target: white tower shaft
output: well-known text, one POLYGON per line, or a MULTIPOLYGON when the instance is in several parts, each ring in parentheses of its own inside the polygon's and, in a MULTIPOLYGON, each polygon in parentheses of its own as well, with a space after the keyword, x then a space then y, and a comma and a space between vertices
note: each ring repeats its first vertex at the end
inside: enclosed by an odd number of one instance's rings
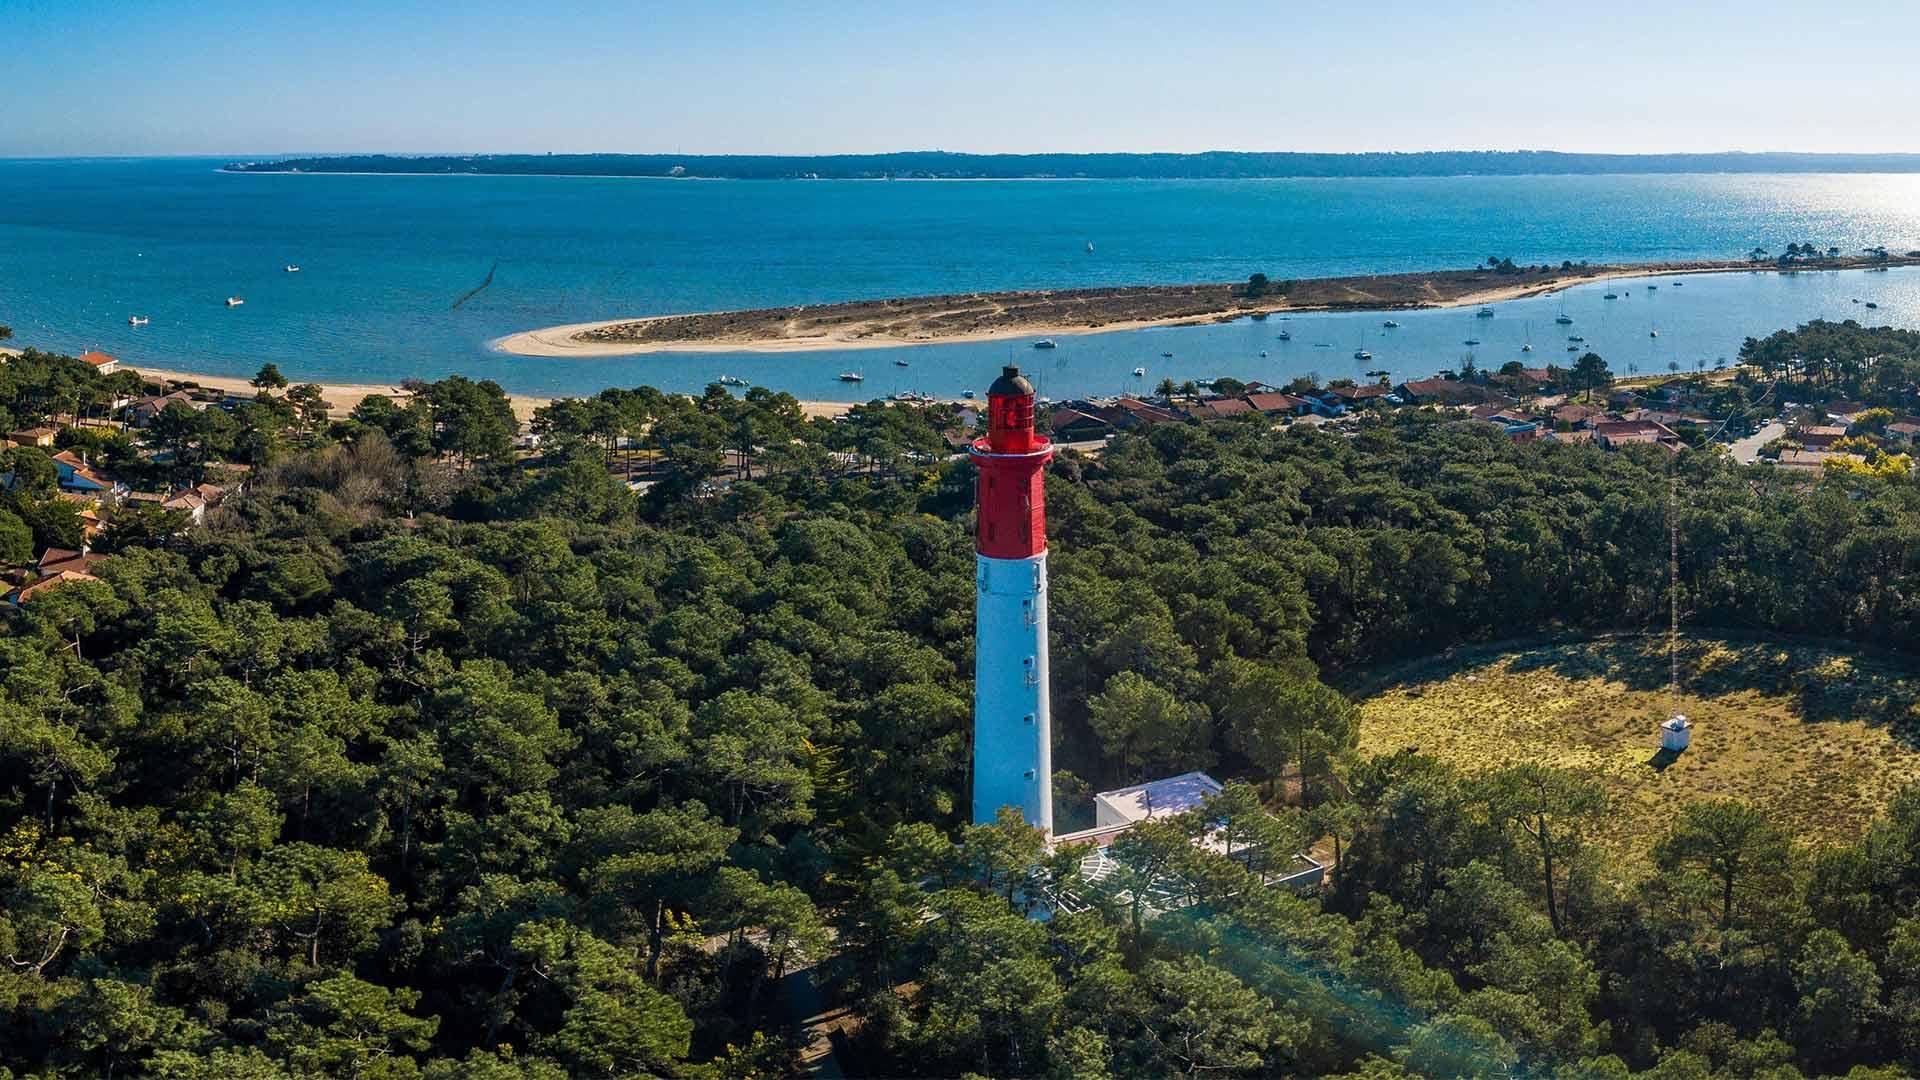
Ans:
POLYGON ((1047 556, 1044 551, 1024 559, 977 556, 977 601, 973 818, 976 823, 991 823, 1004 805, 1018 808, 1027 822, 1053 835, 1048 653, 1047 556))

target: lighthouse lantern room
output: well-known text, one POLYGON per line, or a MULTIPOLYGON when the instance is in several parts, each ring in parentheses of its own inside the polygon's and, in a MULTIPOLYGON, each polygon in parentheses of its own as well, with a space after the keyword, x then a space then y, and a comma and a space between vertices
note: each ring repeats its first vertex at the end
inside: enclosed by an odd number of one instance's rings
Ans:
POLYGON ((1049 440, 1035 432, 1035 390, 1017 368, 1009 365, 988 390, 987 435, 974 441, 969 454, 977 469, 976 578, 977 603, 973 778, 973 819, 980 823, 991 823, 1003 806, 1017 807, 1027 822, 1052 836, 1051 749, 1048 662, 1047 563, 1044 509, 1044 473, 1053 451, 1049 440))

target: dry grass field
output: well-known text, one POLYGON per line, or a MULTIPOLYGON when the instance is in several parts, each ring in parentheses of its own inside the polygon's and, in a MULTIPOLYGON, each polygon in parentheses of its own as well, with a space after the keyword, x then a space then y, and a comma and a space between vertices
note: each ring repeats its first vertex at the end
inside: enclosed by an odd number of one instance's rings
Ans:
POLYGON ((1689 800, 1731 798, 1759 806, 1805 841, 1854 839, 1900 787, 1920 778, 1920 673, 1897 662, 1850 653, 1843 646, 1712 640, 1691 642, 1682 653, 1680 710, 1695 722, 1691 749, 1676 757, 1659 753, 1658 723, 1671 712, 1663 637, 1613 639, 1518 649, 1463 650, 1384 673, 1361 692, 1361 751, 1372 754, 1413 747, 1475 773, 1527 760, 1576 770, 1599 780, 1609 792, 1604 841, 1629 863, 1641 860, 1671 814, 1689 800))

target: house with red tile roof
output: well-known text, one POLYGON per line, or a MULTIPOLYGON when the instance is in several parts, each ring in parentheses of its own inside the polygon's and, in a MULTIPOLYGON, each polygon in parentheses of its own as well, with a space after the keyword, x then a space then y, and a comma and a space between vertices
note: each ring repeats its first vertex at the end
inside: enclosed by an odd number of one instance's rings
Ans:
POLYGON ((1127 430, 1159 423, 1176 422, 1182 419, 1179 414, 1136 398, 1122 397, 1110 404, 1104 417, 1118 429, 1127 430))
POLYGON ((54 454, 51 458, 58 472, 58 485, 62 491, 91 496, 103 496, 125 494, 126 486, 98 471, 84 457, 67 449, 54 454))
POLYGON ((1796 441, 1800 442, 1803 448, 1810 450, 1829 449, 1833 444, 1846 437, 1847 428, 1838 426, 1820 425, 1803 427, 1791 436, 1796 441))
POLYGON ((1191 403, 1185 410, 1188 416, 1202 422, 1209 422, 1232 418, 1238 416, 1255 414, 1256 410, 1245 399, 1235 398, 1214 398, 1191 403))
POLYGON ((1061 407, 1053 410, 1049 417, 1049 427, 1053 438, 1057 441, 1073 442, 1100 438, 1112 432, 1114 426, 1105 418, 1071 407, 1061 407))
POLYGON ((64 584, 76 581, 96 581, 101 580, 85 572, 71 571, 61 571, 56 573, 39 577, 33 581, 15 588, 3 597, 4 602, 15 607, 20 607, 33 597, 64 584))
POLYGON ((53 445, 59 429, 49 426, 37 426, 8 432, 7 441, 13 445, 24 447, 49 448, 53 445))
POLYGON ((1304 400, 1293 395, 1277 391, 1261 391, 1247 393, 1243 398, 1253 409, 1269 416, 1286 415, 1297 415, 1307 410, 1308 406, 1304 400))
POLYGON ((1386 396, 1392 392, 1391 388, 1377 384, 1360 384, 1356 385, 1330 387, 1325 391, 1325 395, 1334 398, 1351 407, 1367 403, 1386 396))
POLYGON ((108 555, 93 553, 84 548, 79 550, 49 547, 42 554, 33 567, 40 574, 49 574, 67 571, 88 572, 96 565, 108 559, 108 555))
POLYGON ((1678 439, 1671 430, 1656 422, 1643 420, 1627 421, 1604 421, 1593 424, 1594 442, 1610 450, 1628 444, 1660 444, 1671 440, 1677 443, 1678 439))
POLYGON ((1478 384, 1457 380, 1435 378, 1404 382, 1395 388, 1397 394, 1408 402, 1414 404, 1467 405, 1487 403, 1512 404, 1511 399, 1478 384))
POLYGON ((1586 405, 1576 404, 1564 404, 1553 410, 1550 416, 1555 423, 1563 423, 1576 428, 1589 425, 1597 419, 1604 419, 1605 415, 1603 410, 1586 405))
POLYGON ((108 375, 120 370, 122 365, 115 357, 100 351, 89 351, 81 354, 78 359, 90 365, 101 375, 108 375))

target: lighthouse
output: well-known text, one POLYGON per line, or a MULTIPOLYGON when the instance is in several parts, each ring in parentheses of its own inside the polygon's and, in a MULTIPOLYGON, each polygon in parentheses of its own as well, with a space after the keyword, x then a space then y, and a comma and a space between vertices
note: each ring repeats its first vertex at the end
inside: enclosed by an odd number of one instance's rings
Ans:
POLYGON ((976 467, 976 667, 973 764, 973 820, 991 824, 1002 806, 1018 807, 1027 823, 1052 836, 1051 745, 1048 660, 1047 563, 1044 510, 1044 471, 1053 454, 1050 440, 1035 433, 1035 389, 1015 366, 1007 366, 988 390, 987 435, 974 441, 969 454, 976 467))

